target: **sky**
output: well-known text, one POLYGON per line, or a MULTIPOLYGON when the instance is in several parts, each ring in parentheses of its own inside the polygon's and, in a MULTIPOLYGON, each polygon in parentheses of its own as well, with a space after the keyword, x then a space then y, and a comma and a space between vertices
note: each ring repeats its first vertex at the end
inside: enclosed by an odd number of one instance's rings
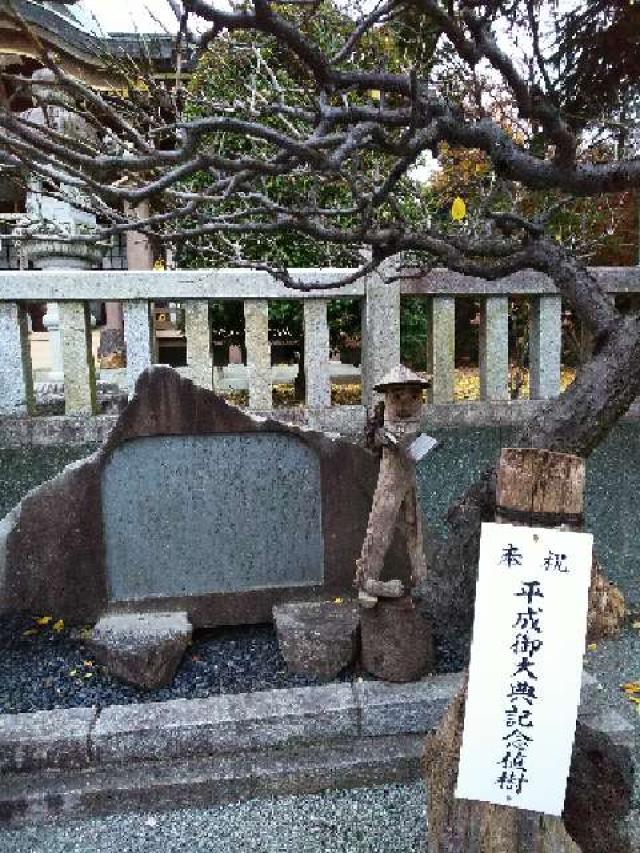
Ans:
MULTIPOLYGON (((80 0, 75 6, 71 7, 87 29, 96 29, 96 25, 103 32, 117 32, 130 31, 148 32, 177 31, 177 21, 166 0, 80 0)), ((425 155, 424 160, 413 169, 413 176, 419 180, 427 180, 434 170, 434 163, 431 157, 425 155)), ((560 6, 563 10, 576 4, 577 0, 559 0, 560 6)), ((372 0, 360 0, 366 8, 372 0)), ((350 0, 342 0, 343 4, 348 5, 350 0)), ((223 5, 224 0, 220 0, 219 5, 223 5)))
POLYGON ((119 32, 137 30, 141 32, 151 32, 162 31, 163 26, 174 32, 177 27, 176 19, 166 0, 81 0, 77 5, 78 12, 82 20, 93 15, 104 32, 119 32))

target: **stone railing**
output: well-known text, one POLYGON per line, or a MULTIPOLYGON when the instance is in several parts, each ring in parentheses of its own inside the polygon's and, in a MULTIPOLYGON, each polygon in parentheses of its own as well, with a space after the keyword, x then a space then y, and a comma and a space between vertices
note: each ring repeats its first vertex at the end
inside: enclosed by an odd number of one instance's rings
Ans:
MULTIPOLYGON (((433 379, 429 402, 453 411, 454 385, 455 298, 470 297, 480 300, 480 401, 475 407, 508 407, 508 316, 510 295, 525 295, 530 301, 530 402, 551 398, 560 392, 561 300, 549 278, 527 271, 492 283, 437 269, 422 278, 384 279, 378 272, 338 290, 293 291, 265 273, 239 269, 156 272, 61 270, 38 271, 3 271, 0 275, 0 415, 23 416, 32 412, 33 387, 25 303, 58 303, 62 334, 65 410, 68 415, 93 415, 96 410, 96 377, 90 345, 89 301, 122 302, 127 353, 127 385, 131 389, 139 373, 154 362, 150 302, 156 300, 179 302, 184 306, 188 377, 209 388, 215 387, 216 372, 212 365, 208 302, 224 300, 244 301, 246 358, 250 409, 263 412, 272 408, 272 371, 268 327, 268 300, 295 299, 303 300, 306 395, 308 422, 341 424, 339 407, 332 407, 327 304, 332 298, 353 297, 362 300, 362 402, 368 408, 374 400, 373 386, 400 358, 400 300, 403 295, 424 297, 428 304, 427 362, 433 379), (333 413, 328 419, 317 415, 333 413)), ((599 268, 594 271, 610 293, 640 293, 640 268, 599 268)), ((296 270, 295 277, 312 282, 334 281, 344 270, 296 270)), ((361 424, 363 408, 348 407, 361 424)))

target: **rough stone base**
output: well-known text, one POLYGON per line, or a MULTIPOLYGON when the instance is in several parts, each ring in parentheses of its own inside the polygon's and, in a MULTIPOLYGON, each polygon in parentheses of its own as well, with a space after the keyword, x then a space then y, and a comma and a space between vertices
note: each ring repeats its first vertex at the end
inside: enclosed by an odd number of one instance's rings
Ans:
POLYGON ((361 622, 362 664, 367 671, 379 678, 394 682, 406 682, 418 680, 434 668, 434 656, 431 625, 424 618, 414 604, 409 596, 399 599, 381 599, 374 608, 361 610, 361 622))
POLYGON ((89 642, 99 660, 113 676, 142 689, 151 690, 170 684, 192 635, 192 627, 185 613, 134 613, 105 616, 97 623, 89 642))
POLYGON ((358 650, 359 608, 355 601, 334 602, 330 601, 289 603, 272 608, 280 649, 290 671, 329 680, 333 679, 343 669, 355 660, 358 650))
POLYGON ((639 849, 637 842, 640 825, 640 813, 633 812, 635 779, 638 772, 637 735, 634 724, 613 707, 602 707, 598 680, 584 672, 579 716, 564 812, 565 825, 583 853, 637 853, 639 849))

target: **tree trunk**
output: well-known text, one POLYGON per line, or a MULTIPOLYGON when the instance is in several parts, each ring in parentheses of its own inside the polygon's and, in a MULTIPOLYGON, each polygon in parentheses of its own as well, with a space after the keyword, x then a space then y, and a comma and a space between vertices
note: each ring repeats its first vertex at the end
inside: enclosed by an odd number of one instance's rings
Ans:
POLYGON ((423 761, 428 793, 428 826, 427 831, 428 853, 526 853, 581 853, 580 849, 568 835, 560 819, 509 807, 454 798, 462 736, 466 695, 466 680, 463 688, 447 710, 438 730, 427 739, 423 761))
MULTIPOLYGON (((467 685, 466 680, 463 688, 450 707, 435 734, 428 738, 425 751, 425 771, 429 793, 428 816, 428 853, 580 853, 580 849, 566 831, 561 819, 509 807, 480 802, 456 799, 454 795, 462 736, 467 685)), ((562 525, 579 530, 583 510, 585 475, 584 460, 574 456, 533 449, 504 449, 501 456, 496 485, 496 521, 549 527, 562 525)))

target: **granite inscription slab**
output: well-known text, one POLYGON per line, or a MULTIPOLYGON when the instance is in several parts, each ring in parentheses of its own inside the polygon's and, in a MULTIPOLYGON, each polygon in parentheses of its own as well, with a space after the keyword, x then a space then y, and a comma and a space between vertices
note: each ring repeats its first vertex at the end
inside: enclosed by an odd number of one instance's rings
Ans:
POLYGON ((108 593, 112 601, 232 592, 323 583, 324 549, 322 530, 320 467, 317 453, 294 436, 274 433, 150 437, 129 441, 113 452, 102 473, 102 501, 108 593))

